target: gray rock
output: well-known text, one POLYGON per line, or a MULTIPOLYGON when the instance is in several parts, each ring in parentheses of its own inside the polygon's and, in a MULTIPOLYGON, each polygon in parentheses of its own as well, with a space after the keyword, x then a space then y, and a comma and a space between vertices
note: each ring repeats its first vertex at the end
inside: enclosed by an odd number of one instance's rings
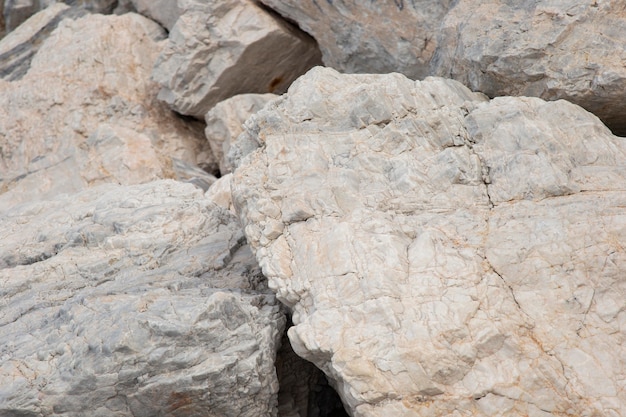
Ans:
POLYGON ((131 2, 137 12, 156 21, 170 31, 180 16, 180 11, 177 0, 132 0, 131 2))
POLYGON ((472 89, 481 91, 491 96, 511 95, 536 96, 547 100, 566 99, 582 106, 602 119, 615 132, 626 135, 626 105, 622 97, 626 89, 626 49, 623 41, 626 37, 626 12, 621 2, 580 2, 575 0, 526 2, 509 2, 497 0, 478 3, 468 0, 460 0, 446 16, 438 33, 439 49, 433 62, 433 74, 457 79, 472 89))
MULTIPOLYGON (((31 16, 44 9, 58 2, 55 0, 1 0, 3 4, 2 10, 6 33, 10 32, 18 27, 31 16)), ((62 3, 81 8, 94 13, 111 13, 117 2, 116 0, 66 0, 62 3)))
POLYGON ((74 19, 87 13, 82 9, 76 8, 72 8, 62 3, 57 3, 33 15, 27 20, 0 41, 0 78, 9 81, 21 79, 26 73, 30 67, 31 61, 33 57, 49 34, 56 28, 60 21, 66 18, 74 19))
POLYGON ((205 133, 206 137, 209 142, 213 154, 219 162, 220 172, 224 175, 231 172, 233 168, 230 164, 227 158, 231 143, 235 142, 238 136, 242 133, 244 122, 252 115, 261 109, 269 102, 279 97, 274 94, 242 94, 227 99, 219 103, 208 112, 205 117, 206 124, 205 133))
POLYGON ((153 77, 163 86, 158 97, 180 113, 202 119, 215 104, 234 95, 246 93, 282 93, 293 80, 321 61, 319 51, 314 41, 294 26, 278 18, 250 0, 230 0, 218 2, 203 0, 186 0, 180 2, 181 16, 170 33, 168 44, 155 66, 153 77))
POLYGON ((315 68, 292 85, 288 93, 250 118, 243 134, 260 147, 243 158, 232 179, 233 200, 248 239, 273 290, 293 311, 293 325, 288 334, 295 351, 321 368, 332 379, 353 417, 456 415, 460 412, 471 416, 626 415, 626 359, 624 355, 626 308, 626 254, 619 243, 626 241, 626 140, 612 135, 595 116, 566 101, 546 102, 537 98, 498 98, 490 101, 455 82, 435 77, 413 82, 401 75, 342 75, 330 69, 315 68))
POLYGON ((305 1, 293 0, 260 0, 265 4, 284 16, 298 23, 301 28, 313 36, 318 43, 322 52, 324 64, 344 72, 353 73, 377 73, 400 72, 412 78, 422 78, 428 74, 429 64, 437 46, 437 30, 443 18, 454 2, 450 0, 437 1, 427 0, 408 0, 353 2, 322 0, 305 1))
POLYGON ((276 416, 278 383, 273 363, 285 320, 281 308, 268 289, 234 215, 216 205, 193 186, 169 180, 133 186, 104 185, 47 201, 28 203, 0 215, 0 300, 0 415, 57 416, 159 416, 202 415, 241 416, 276 416))
POLYGON ((163 46, 164 32, 159 25, 139 15, 107 16, 93 14, 77 20, 64 20, 46 40, 34 57, 28 73, 19 81, 0 83, 0 188, 0 211, 21 202, 52 197, 60 193, 72 193, 88 187, 108 182, 131 184, 176 177, 173 158, 192 166, 199 166, 213 172, 214 161, 199 122, 190 123, 181 119, 156 99, 158 87, 149 77, 154 63, 163 46))

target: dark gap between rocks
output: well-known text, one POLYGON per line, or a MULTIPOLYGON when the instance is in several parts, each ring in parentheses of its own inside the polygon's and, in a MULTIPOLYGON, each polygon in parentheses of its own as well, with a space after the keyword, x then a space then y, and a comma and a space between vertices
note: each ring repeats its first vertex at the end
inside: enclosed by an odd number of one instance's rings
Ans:
POLYGON ((293 350, 287 336, 287 329, 292 325, 289 317, 287 326, 282 338, 281 347, 277 352, 276 367, 280 388, 278 395, 278 417, 350 417, 345 410, 339 396, 329 383, 324 373, 309 362, 299 357, 293 350))

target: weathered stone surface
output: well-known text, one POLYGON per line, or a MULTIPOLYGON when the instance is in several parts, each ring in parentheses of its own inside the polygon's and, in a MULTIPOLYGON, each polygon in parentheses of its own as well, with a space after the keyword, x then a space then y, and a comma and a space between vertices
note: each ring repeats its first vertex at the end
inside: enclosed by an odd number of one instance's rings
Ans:
POLYGON ((217 2, 202 0, 185 0, 180 2, 181 16, 170 33, 168 45, 157 62, 153 76, 163 86, 158 96, 179 113, 202 119, 215 104, 234 95, 246 93, 282 93, 292 81, 311 67, 320 63, 319 49, 310 37, 293 26, 263 9, 251 0, 229 0, 217 2))
POLYGON ((173 27, 180 15, 180 10, 178 7, 178 0, 132 0, 131 2, 137 12, 156 21, 169 30, 173 27))
POLYGON ((626 241, 626 140, 611 135, 595 116, 566 101, 548 102, 535 98, 499 98, 490 101, 455 82, 437 78, 414 82, 400 75, 341 75, 330 69, 315 68, 292 85, 288 92, 246 122, 247 141, 261 147, 244 158, 232 177, 233 200, 263 271, 279 298, 293 308, 293 323, 288 334, 295 351, 321 368, 331 378, 354 417, 471 415, 475 416, 626 415, 626 273, 626 253, 620 243, 626 241))
POLYGON ((278 97, 276 94, 242 94, 230 98, 219 103, 208 112, 205 117, 206 124, 205 133, 206 137, 209 142, 213 154, 219 162, 220 172, 224 174, 231 172, 233 168, 228 161, 227 156, 231 145, 243 131, 243 123, 252 115, 262 109, 264 105, 278 97))
POLYGON ((0 210, 20 202, 78 191, 86 187, 108 182, 127 184, 145 182, 160 178, 175 178, 172 158, 209 170, 214 161, 200 125, 182 120, 156 99, 158 86, 149 79, 152 67, 161 49, 164 32, 159 25, 137 14, 129 14, 122 16, 90 15, 74 21, 65 19, 47 39, 33 59, 29 72, 20 81, 0 82, 0 204, 0 210))
POLYGON ((17 80, 23 77, 28 70, 33 57, 47 36, 56 28, 60 21, 66 18, 76 18, 86 14, 85 10, 78 8, 72 8, 62 3, 56 3, 31 17, 0 41, 0 78, 9 81, 17 80))
MULTIPOLYGON (((3 3, 2 11, 5 24, 5 28, 6 32, 10 32, 19 26, 31 16, 40 11, 56 3, 56 0, 1 0, 3 3)), ((96 13, 111 13, 117 2, 116 0, 66 0, 62 2, 72 6, 79 7, 85 10, 96 13)))
POLYGON ((408 0, 353 2, 318 0, 310 1, 288 0, 260 0, 265 4, 290 19, 297 22, 300 27, 314 37, 322 50, 324 64, 345 72, 354 73, 377 73, 400 72, 412 78, 422 78, 428 74, 429 64, 437 46, 437 29, 453 2, 449 0, 438 1, 426 0, 408 0))
POLYGON ((536 96, 550 100, 563 98, 581 105, 598 116, 617 133, 626 134, 626 104, 623 98, 626 87, 626 49, 623 42, 626 37, 626 10, 621 2, 581 2, 577 0, 525 2, 512 2, 493 0, 478 3, 470 0, 461 0, 447 15, 439 32, 437 58, 433 64, 433 74, 454 78, 474 89, 490 95, 519 95, 536 96))
POLYGON ((0 221, 0 341, 0 416, 161 416, 206 415, 259 417, 276 415, 278 383, 273 365, 285 318, 275 298, 269 291, 235 217, 203 196, 198 188, 169 179, 135 186, 101 185, 70 196, 60 196, 48 201, 30 203, 1 214, 0 221))

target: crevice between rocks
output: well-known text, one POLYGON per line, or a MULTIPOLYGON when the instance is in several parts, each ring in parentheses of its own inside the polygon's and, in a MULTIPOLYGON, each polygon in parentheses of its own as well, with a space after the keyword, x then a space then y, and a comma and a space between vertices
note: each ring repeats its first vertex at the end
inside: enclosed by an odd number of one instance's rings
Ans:
POLYGON ((286 328, 281 341, 281 346, 277 353, 276 362, 276 370, 280 386, 278 397, 278 417, 347 417, 350 415, 345 410, 339 396, 331 386, 324 373, 313 364, 298 356, 293 350, 287 336, 287 331, 292 325, 289 315, 286 328))

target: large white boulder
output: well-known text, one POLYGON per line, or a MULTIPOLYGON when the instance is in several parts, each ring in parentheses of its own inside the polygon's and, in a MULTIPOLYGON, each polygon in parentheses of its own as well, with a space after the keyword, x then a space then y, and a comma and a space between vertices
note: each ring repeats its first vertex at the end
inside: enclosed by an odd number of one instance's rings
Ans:
POLYGON ((613 136, 594 115, 566 101, 548 102, 535 98, 499 98, 490 101, 453 81, 436 78, 413 82, 401 75, 342 75, 330 69, 316 68, 294 83, 287 94, 264 108, 249 120, 239 142, 259 147, 247 156, 243 150, 232 180, 233 200, 252 248, 278 297, 293 309, 293 323, 288 335, 296 352, 317 365, 331 378, 354 417, 471 415, 475 416, 626 415, 626 272, 626 254, 621 243, 626 241, 626 140, 613 136))

